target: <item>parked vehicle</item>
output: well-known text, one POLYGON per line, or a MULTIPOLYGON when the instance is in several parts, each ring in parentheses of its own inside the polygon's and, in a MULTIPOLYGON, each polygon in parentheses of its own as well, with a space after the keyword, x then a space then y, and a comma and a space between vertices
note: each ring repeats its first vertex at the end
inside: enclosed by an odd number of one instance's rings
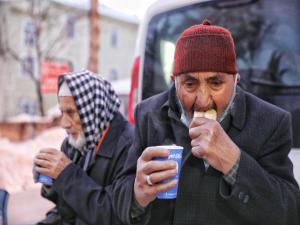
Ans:
POLYGON ((259 97, 292 113, 294 147, 300 148, 300 28, 300 1, 296 0, 218 0, 165 0, 154 3, 149 9, 140 27, 136 52, 136 59, 133 67, 131 88, 129 96, 128 118, 133 123, 133 113, 136 103, 142 100, 167 89, 171 84, 170 76, 173 64, 173 55, 176 41, 181 32, 190 26, 201 23, 206 17, 214 24, 224 26, 232 32, 236 47, 238 68, 241 75, 241 86, 259 97))

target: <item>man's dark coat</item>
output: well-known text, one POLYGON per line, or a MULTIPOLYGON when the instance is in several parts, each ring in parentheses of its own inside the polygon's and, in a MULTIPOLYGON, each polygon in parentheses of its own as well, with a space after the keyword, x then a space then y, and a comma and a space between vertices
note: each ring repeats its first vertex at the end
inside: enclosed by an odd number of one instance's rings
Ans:
POLYGON ((175 225, 300 225, 300 192, 293 175, 293 165, 288 157, 291 147, 291 126, 290 115, 286 112, 261 100, 254 96, 238 88, 233 108, 222 125, 229 136, 241 150, 241 155, 236 182, 232 188, 223 178, 223 174, 211 167, 206 171, 203 160, 195 157, 191 154, 191 141, 187 127, 180 120, 180 114, 175 95, 175 88, 146 100, 137 106, 135 114, 136 125, 134 142, 129 152, 122 178, 114 186, 114 206, 122 220, 128 224, 175 225), (145 214, 138 219, 133 221, 130 212, 133 198, 132 194, 136 167, 136 161, 146 147, 165 144, 175 144, 184 147, 184 156, 179 183, 178 195, 176 200, 154 200, 147 208, 145 214))

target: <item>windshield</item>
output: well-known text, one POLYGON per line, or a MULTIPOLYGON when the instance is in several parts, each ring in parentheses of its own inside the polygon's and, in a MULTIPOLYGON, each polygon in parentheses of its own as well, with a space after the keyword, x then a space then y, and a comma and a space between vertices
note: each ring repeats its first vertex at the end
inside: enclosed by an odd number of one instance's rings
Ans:
MULTIPOLYGON (((291 112, 293 116, 293 123, 300 127, 299 117, 300 109, 300 1, 294 0, 288 0, 284 1, 278 0, 255 0, 248 4, 222 5, 226 1, 211 1, 192 5, 166 12, 158 15, 152 18, 148 26, 146 41, 143 74, 142 98, 144 99, 167 89, 171 83, 170 77, 173 65, 173 57, 176 41, 181 32, 190 26, 201 23, 204 18, 208 18, 213 24, 224 26, 231 31, 235 42, 237 57, 237 64, 241 78, 241 85, 245 89, 266 100, 291 112)), ((300 146, 300 128, 297 128, 299 133, 296 139, 295 137, 293 142, 300 146)), ((296 125, 294 125, 294 134, 296 131, 296 125)))

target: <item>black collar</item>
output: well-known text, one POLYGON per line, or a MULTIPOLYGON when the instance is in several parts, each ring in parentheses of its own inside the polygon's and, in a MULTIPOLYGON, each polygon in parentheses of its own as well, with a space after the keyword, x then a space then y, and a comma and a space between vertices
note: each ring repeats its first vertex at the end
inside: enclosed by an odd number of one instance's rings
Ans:
POLYGON ((120 137, 122 133, 124 124, 124 117, 118 112, 116 112, 114 118, 111 123, 110 126, 109 130, 106 135, 100 147, 100 149, 98 153, 97 154, 102 156, 111 158, 114 152, 115 146, 116 148, 117 141, 116 137, 120 137))
POLYGON ((175 85, 173 84, 171 88, 169 89, 168 94, 168 98, 166 102, 162 105, 161 110, 163 113, 167 113, 169 117, 173 118, 177 120, 180 120, 181 114, 181 109, 178 102, 178 98, 177 98, 175 85))
POLYGON ((237 87, 237 92, 235 98, 233 107, 231 110, 232 121, 232 125, 236 127, 237 129, 242 130, 242 129, 244 126, 246 119, 246 104, 245 93, 238 85, 237 87))

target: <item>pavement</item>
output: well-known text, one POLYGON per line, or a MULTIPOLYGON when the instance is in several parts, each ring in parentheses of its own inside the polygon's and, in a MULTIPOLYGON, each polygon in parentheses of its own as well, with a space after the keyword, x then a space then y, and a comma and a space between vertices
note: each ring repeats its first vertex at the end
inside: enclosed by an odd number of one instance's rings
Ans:
POLYGON ((7 211, 8 221, 8 225, 32 225, 46 217, 45 216, 46 212, 54 206, 53 203, 41 197, 40 192, 40 185, 38 184, 28 189, 13 193, 12 192, 9 196, 7 211))

